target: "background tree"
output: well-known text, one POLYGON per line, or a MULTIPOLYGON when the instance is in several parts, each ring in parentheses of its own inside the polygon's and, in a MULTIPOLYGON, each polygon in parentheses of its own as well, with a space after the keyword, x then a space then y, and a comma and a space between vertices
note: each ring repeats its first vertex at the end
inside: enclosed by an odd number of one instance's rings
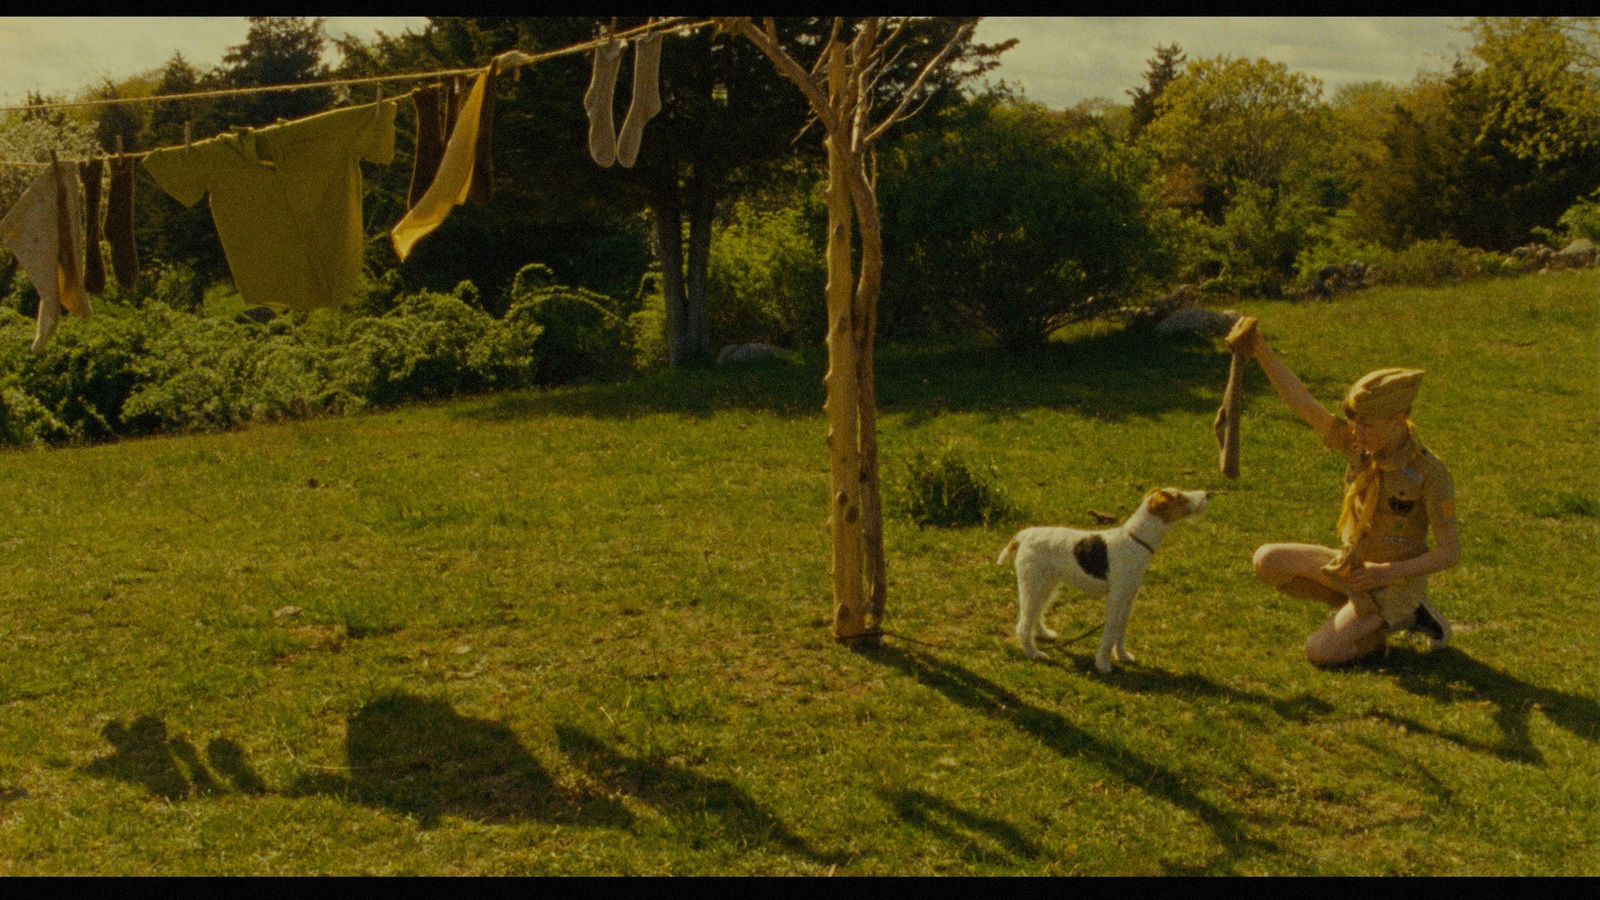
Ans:
POLYGON ((1192 182, 1196 188, 1191 196, 1174 198, 1203 212, 1211 222, 1219 222, 1240 181, 1271 189, 1279 188, 1286 170, 1325 132, 1325 112, 1320 102, 1321 86, 1318 80, 1264 59, 1249 60, 1220 56, 1189 63, 1164 89, 1156 103, 1156 118, 1145 128, 1144 137, 1162 161, 1165 174, 1192 182))
POLYGON ((1178 44, 1174 43, 1156 47, 1156 57, 1147 61, 1144 86, 1127 91, 1132 99, 1128 140, 1136 139, 1157 115, 1157 103, 1168 85, 1179 75, 1186 60, 1178 44))
POLYGON ((1362 183, 1352 200, 1358 232, 1396 248, 1420 239, 1450 238, 1471 246, 1505 250, 1528 240, 1537 228, 1550 228, 1577 199, 1600 185, 1600 86, 1594 69, 1585 65, 1585 47, 1559 20, 1546 18, 1484 18, 1469 26, 1476 39, 1470 58, 1459 59, 1447 76, 1420 79, 1397 99, 1383 142, 1386 152, 1362 173, 1362 183))
MULTIPOLYGON (((330 70, 323 57, 327 41, 323 18, 283 17, 250 17, 247 35, 242 43, 229 49, 211 80, 220 88, 235 88, 287 84, 303 84, 329 79, 330 70)), ((217 104, 217 112, 231 126, 264 126, 281 119, 291 120, 328 110, 335 99, 335 92, 327 87, 293 91, 252 94, 223 98, 217 104)))

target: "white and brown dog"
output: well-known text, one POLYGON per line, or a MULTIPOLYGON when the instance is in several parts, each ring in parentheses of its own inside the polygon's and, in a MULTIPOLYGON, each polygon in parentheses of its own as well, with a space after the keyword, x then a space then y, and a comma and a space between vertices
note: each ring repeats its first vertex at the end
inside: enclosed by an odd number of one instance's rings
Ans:
POLYGON ((1032 527, 1020 531, 999 554, 996 564, 1003 564, 1014 551, 1020 610, 1015 634, 1024 652, 1034 660, 1045 656, 1035 645, 1035 639, 1054 640, 1057 635, 1043 625, 1043 616, 1064 581, 1091 595, 1107 597, 1106 618, 1095 666, 1102 673, 1110 672, 1113 649, 1119 662, 1130 663, 1135 659, 1124 647, 1124 636, 1133 600, 1158 545, 1173 523, 1205 511, 1209 497, 1207 492, 1161 488, 1147 492, 1136 511, 1121 526, 1099 531, 1086 531, 1062 527, 1032 527))

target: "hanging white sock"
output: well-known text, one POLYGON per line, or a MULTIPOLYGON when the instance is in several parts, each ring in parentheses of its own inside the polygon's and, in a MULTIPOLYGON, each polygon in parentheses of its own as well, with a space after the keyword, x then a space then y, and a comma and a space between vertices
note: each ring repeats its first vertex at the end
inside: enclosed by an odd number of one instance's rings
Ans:
POLYGON ((658 33, 643 38, 636 44, 633 74, 633 95, 629 111, 617 140, 616 159, 622 166, 631 168, 638 154, 644 126, 661 108, 659 89, 659 64, 662 35, 658 33))
POLYGON ((584 105, 588 114, 590 125, 588 139, 591 156, 601 167, 609 167, 616 158, 616 135, 613 112, 615 85, 624 46, 621 42, 612 41, 595 48, 592 79, 584 97, 584 105))

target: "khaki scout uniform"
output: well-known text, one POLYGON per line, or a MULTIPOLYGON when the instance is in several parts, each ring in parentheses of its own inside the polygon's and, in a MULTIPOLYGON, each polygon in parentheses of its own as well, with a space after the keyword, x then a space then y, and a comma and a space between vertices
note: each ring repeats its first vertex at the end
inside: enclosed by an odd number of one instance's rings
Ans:
MULTIPOLYGON (((1419 446, 1413 436, 1388 458, 1379 460, 1379 498, 1369 526, 1354 544, 1340 552, 1339 559, 1353 558, 1368 562, 1394 562, 1414 558, 1428 551, 1426 539, 1430 525, 1455 518, 1453 482, 1443 463, 1431 452, 1419 446)), ((1375 606, 1391 630, 1408 627, 1418 606, 1426 599, 1427 576, 1422 575, 1390 583, 1370 592, 1371 607, 1362 602, 1364 595, 1356 594, 1358 606, 1370 613, 1375 606)), ((1347 491, 1358 476, 1372 466, 1372 455, 1359 449, 1347 422, 1336 419, 1333 427, 1323 434, 1324 445, 1347 455, 1345 482, 1347 491)))

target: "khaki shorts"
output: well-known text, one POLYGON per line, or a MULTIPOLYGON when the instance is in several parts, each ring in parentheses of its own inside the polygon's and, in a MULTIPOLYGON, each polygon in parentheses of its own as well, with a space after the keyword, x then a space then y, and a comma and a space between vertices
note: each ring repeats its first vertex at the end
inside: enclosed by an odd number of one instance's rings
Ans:
POLYGON ((1372 592, 1373 599, 1390 629, 1404 629, 1411 625, 1417 609, 1426 600, 1427 576, 1416 576, 1388 584, 1372 592))
MULTIPOLYGON (((1391 630, 1407 629, 1412 623, 1416 609, 1426 600, 1427 576, 1416 576, 1392 582, 1369 592, 1348 592, 1360 612, 1369 615, 1375 613, 1381 615, 1391 630)), ((1336 555, 1330 551, 1330 560, 1336 555)))

